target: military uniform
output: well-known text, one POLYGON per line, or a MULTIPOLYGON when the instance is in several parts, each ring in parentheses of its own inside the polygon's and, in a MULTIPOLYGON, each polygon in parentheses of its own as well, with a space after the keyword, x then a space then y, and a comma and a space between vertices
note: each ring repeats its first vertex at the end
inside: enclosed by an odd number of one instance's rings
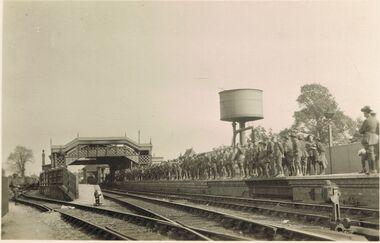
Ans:
POLYGON ((327 164, 326 153, 325 146, 320 142, 319 138, 315 139, 317 140, 316 145, 318 154, 317 159, 317 163, 319 164, 320 170, 319 174, 321 175, 325 174, 325 169, 327 168, 327 164))
POLYGON ((362 140, 362 144, 366 151, 368 163, 369 165, 370 173, 376 173, 375 164, 376 159, 375 156, 375 145, 379 143, 378 142, 379 138, 376 130, 378 126, 378 122, 377 119, 369 114, 372 111, 367 105, 360 110, 366 114, 367 114, 366 119, 359 130, 360 133, 363 134, 362 140))
POLYGON ((224 177, 225 175, 224 165, 223 160, 223 152, 224 151, 221 150, 217 151, 216 158, 216 162, 218 177, 220 179, 224 177))
POLYGON ((243 168, 243 163, 245 159, 245 148, 239 145, 236 149, 234 157, 235 157, 234 160, 235 160, 237 165, 239 169, 239 176, 242 177, 243 177, 244 173, 243 168))
POLYGON ((267 144, 267 166, 269 173, 269 175, 274 176, 277 174, 277 170, 275 164, 275 160, 273 152, 274 152, 274 145, 273 141, 269 140, 267 144))
POLYGON ((312 167, 313 169, 313 174, 317 174, 316 167, 318 154, 316 145, 311 136, 309 134, 308 140, 306 143, 306 149, 309 155, 307 161, 308 159, 307 166, 307 173, 308 175, 312 174, 311 169, 312 167))
POLYGON ((284 150, 284 160, 285 162, 283 166, 284 170, 285 170, 286 167, 288 171, 288 176, 293 175, 294 168, 293 155, 293 146, 292 142, 289 138, 288 136, 284 136, 285 140, 283 144, 284 150))
POLYGON ((245 151, 245 155, 243 165, 244 172, 244 176, 247 177, 252 176, 253 168, 252 164, 253 156, 253 151, 252 144, 249 144, 248 148, 245 151))
POLYGON ((267 164, 267 152, 266 145, 263 141, 261 144, 260 142, 258 153, 258 166, 259 176, 262 176, 269 177, 269 173, 267 164))
POLYGON ((301 161, 303 153, 303 151, 301 145, 299 141, 295 135, 292 135, 293 154, 294 156, 294 170, 292 174, 297 176, 301 175, 301 161))
POLYGON ((308 154, 306 147, 306 144, 304 140, 302 135, 301 134, 298 138, 300 145, 300 149, 302 150, 301 163, 301 173, 302 175, 306 175, 307 174, 307 170, 308 154))
POLYGON ((232 154, 229 149, 225 149, 223 153, 223 164, 225 169, 226 175, 226 177, 228 177, 232 178, 233 169, 232 164, 232 160, 231 162, 232 156, 232 154))
POLYGON ((280 141, 275 141, 274 144, 274 150, 273 154, 276 168, 277 173, 275 176, 279 177, 284 176, 284 173, 282 163, 282 159, 284 156, 284 150, 283 146, 280 141))
POLYGON ((218 175, 217 160, 218 160, 217 151, 216 153, 215 151, 211 153, 210 158, 210 165, 211 169, 210 167, 211 172, 210 179, 211 177, 215 180, 217 179, 218 175))

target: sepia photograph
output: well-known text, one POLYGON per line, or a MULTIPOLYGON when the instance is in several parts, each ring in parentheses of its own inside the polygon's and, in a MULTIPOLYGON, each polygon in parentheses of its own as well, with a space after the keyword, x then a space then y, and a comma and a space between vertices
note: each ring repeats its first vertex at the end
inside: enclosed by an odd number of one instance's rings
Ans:
POLYGON ((379 241, 379 126, 380 98, 380 1, 300 0, 203 1, 187 0, 176 1, 36 0, 2 0, 2 9, 1 157, 1 240, 130 241, 379 241))

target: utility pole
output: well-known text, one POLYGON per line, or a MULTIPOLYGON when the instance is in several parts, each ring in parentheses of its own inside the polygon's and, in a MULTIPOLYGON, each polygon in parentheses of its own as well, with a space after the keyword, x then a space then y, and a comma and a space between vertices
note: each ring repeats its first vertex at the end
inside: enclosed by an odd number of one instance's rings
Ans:
POLYGON ((331 147, 333 146, 332 129, 332 119, 335 113, 336 112, 330 111, 329 111, 324 114, 326 119, 328 120, 328 126, 329 144, 329 154, 330 166, 331 174, 333 174, 332 157, 332 152, 331 147))

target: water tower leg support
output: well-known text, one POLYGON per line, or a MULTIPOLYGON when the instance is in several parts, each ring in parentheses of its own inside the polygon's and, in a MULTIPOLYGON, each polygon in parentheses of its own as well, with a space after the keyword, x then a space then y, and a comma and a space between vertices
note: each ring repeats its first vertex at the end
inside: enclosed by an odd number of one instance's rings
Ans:
POLYGON ((239 134, 239 141, 240 145, 245 145, 245 143, 246 143, 244 138, 245 132, 244 127, 245 129, 245 122, 239 122, 239 130, 241 130, 239 134))
POLYGON ((236 129, 236 122, 232 122, 233 133, 232 142, 232 146, 235 147, 236 143, 236 132, 237 134, 236 129))

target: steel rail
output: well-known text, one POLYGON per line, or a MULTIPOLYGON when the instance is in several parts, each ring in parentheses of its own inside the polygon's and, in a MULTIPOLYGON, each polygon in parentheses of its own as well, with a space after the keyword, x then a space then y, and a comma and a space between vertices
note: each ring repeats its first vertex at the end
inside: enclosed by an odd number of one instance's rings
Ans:
POLYGON ((16 201, 22 203, 26 205, 31 206, 43 212, 49 212, 53 210, 49 207, 45 205, 36 203, 26 200, 25 200, 21 198, 15 198, 17 199, 13 199, 16 201))
POLYGON ((71 224, 74 224, 79 226, 84 229, 88 232, 92 234, 94 234, 100 238, 107 240, 134 240, 134 239, 114 230, 110 229, 106 227, 102 227, 89 222, 84 219, 69 214, 56 209, 53 209, 45 205, 34 202, 19 198, 15 199, 15 200, 19 202, 36 208, 41 211, 46 212, 52 212, 50 211, 58 212, 63 220, 71 224))
POLYGON ((156 213, 152 211, 139 206, 132 203, 127 202, 118 198, 103 193, 103 196, 120 204, 131 210, 135 211, 140 214, 151 217, 158 218, 165 220, 174 224, 178 224, 188 229, 197 233, 199 233, 208 237, 213 240, 232 241, 248 241, 252 239, 250 239, 242 237, 238 237, 225 234, 218 232, 198 228, 189 226, 161 215, 156 213))
MULTIPOLYGON (((195 197, 208 199, 213 200, 229 201, 242 202, 252 205, 252 203, 255 204, 275 205, 288 206, 294 208, 305 208, 303 209, 312 208, 318 210, 328 211, 329 213, 332 209, 332 206, 327 204, 317 204, 311 203, 295 202, 283 200, 252 198, 235 197, 225 196, 209 195, 201 194, 177 193, 164 193, 151 192, 131 191, 127 191, 131 193, 150 195, 158 195, 162 196, 164 195, 168 197, 168 198, 173 197, 173 198, 178 197, 182 198, 187 197, 195 197)), ((340 206, 341 212, 344 213, 354 215, 359 215, 379 217, 379 210, 370 208, 354 207, 344 206, 340 206)))
MULTIPOLYGON (((186 200, 198 203, 208 204, 246 211, 265 213, 272 213, 276 215, 291 216, 308 222, 313 221, 322 223, 326 223, 330 221, 330 217, 318 214, 299 212, 292 212, 284 210, 254 205, 252 202, 261 202, 258 204, 267 204, 277 206, 284 206, 292 208, 297 208, 316 211, 321 210, 325 211, 328 209, 330 213, 332 209, 331 205, 308 204, 309 203, 292 202, 271 200, 261 199, 239 198, 217 196, 194 194, 182 194, 172 193, 168 194, 156 193, 140 192, 130 191, 130 193, 174 199, 186 199, 186 200), (242 202, 240 203, 232 203, 235 202, 242 202)), ((378 211, 371 209, 344 207, 343 212, 354 214, 370 215, 374 216, 378 215, 378 211)), ((379 229, 379 223, 375 223, 367 221, 351 219, 351 225, 374 229, 379 229)))
POLYGON ((60 213, 63 220, 68 222, 71 224, 77 225, 80 227, 85 229, 91 233, 101 237, 101 238, 109 240, 124 240, 129 241, 134 239, 121 233, 114 230, 111 230, 101 226, 99 226, 79 217, 70 214, 59 210, 53 210, 60 213))
POLYGON ((202 215, 203 216, 216 219, 221 221, 226 227, 231 227, 245 231, 247 230, 253 232, 262 232, 266 234, 270 239, 281 240, 309 240, 326 241, 330 241, 334 240, 333 238, 326 236, 309 232, 268 224, 262 223, 257 221, 236 216, 211 210, 204 209, 199 207, 186 205, 186 204, 170 202, 158 199, 141 196, 135 194, 120 192, 113 192, 109 190, 103 189, 103 193, 104 192, 112 193, 118 195, 126 196, 139 199, 157 203, 181 209, 182 210, 202 215))
POLYGON ((187 240, 196 240, 211 241, 212 239, 200 233, 179 224, 168 221, 162 219, 150 217, 134 214, 108 209, 97 207, 90 206, 74 203, 53 199, 46 198, 23 194, 23 196, 27 198, 32 199, 65 205, 74 207, 79 209, 96 213, 108 215, 114 217, 140 225, 143 225, 149 227, 154 227, 164 234, 170 233, 174 237, 183 237, 187 240))

